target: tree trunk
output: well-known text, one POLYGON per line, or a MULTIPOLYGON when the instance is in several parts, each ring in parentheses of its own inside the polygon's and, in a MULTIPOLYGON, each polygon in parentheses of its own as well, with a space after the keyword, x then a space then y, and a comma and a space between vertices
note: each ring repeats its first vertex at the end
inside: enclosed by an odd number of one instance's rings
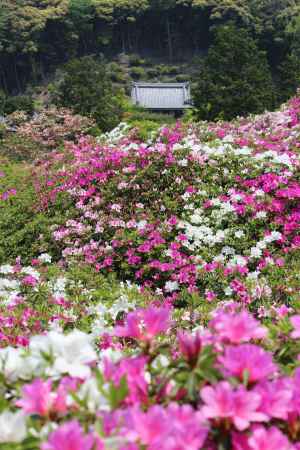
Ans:
POLYGON ((133 47, 132 44, 131 37, 130 28, 130 27, 127 23, 127 33, 128 47, 131 53, 133 47))
POLYGON ((121 25, 121 32, 122 48, 122 52, 125 53, 126 53, 126 47, 125 34, 123 29, 121 25))
POLYGON ((170 22, 169 18, 167 15, 166 23, 167 37, 168 47, 169 61, 172 62, 173 58, 173 51, 172 38, 170 22))
POLYGON ((22 89, 19 77, 18 72, 16 61, 16 57, 14 54, 13 62, 14 62, 13 66, 14 64, 14 69, 16 85, 17 85, 18 92, 21 92, 22 89))
POLYGON ((6 75, 5 71, 3 70, 1 73, 1 77, 2 81, 1 84, 3 87, 4 92, 7 94, 8 94, 8 89, 6 75))

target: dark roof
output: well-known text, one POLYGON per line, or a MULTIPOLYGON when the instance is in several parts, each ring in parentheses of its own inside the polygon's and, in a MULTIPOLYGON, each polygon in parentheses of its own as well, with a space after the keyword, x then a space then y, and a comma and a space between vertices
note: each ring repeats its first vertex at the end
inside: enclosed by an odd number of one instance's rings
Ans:
POLYGON ((153 110, 180 110, 191 107, 191 96, 189 83, 134 83, 132 87, 131 96, 132 100, 136 105, 153 110))

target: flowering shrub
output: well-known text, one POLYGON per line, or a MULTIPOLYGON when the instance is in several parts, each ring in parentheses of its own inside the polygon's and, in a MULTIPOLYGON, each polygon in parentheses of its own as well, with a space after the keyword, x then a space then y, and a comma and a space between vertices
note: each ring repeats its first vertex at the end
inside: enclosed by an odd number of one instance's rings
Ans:
POLYGON ((66 140, 74 140, 77 135, 86 134, 96 124, 89 118, 74 114, 70 109, 62 108, 50 107, 52 108, 45 109, 36 114, 31 120, 23 121, 16 129, 18 135, 24 137, 33 141, 48 149, 52 149, 61 144, 66 140))
POLYGON ((13 163, 7 160, 0 159, 0 265, 9 262, 13 262, 18 256, 22 257, 24 263, 29 263, 32 257, 42 252, 50 252, 54 260, 58 259, 60 254, 58 246, 51 238, 52 234, 51 227, 58 223, 64 223, 67 218, 72 215, 74 211, 68 198, 63 193, 57 200, 56 205, 47 209, 47 211, 41 211, 38 206, 32 175, 32 167, 28 164, 13 163))
POLYGON ((299 126, 297 117, 300 106, 299 99, 293 99, 282 111, 234 124, 206 125, 206 140, 203 130, 192 127, 187 130, 178 125, 172 130, 164 128, 155 140, 146 144, 127 138, 126 134, 113 132, 106 142, 96 145, 83 138, 77 146, 70 146, 64 154, 57 153, 47 162, 39 184, 42 205, 48 205, 60 191, 68 193, 78 211, 78 215, 53 231, 53 237, 63 248, 63 257, 67 260, 83 261, 104 272, 114 271, 122 278, 129 278, 145 287, 158 288, 157 295, 168 295, 173 300, 182 300, 183 291, 196 294, 210 303, 230 296, 250 304, 250 297, 260 301, 278 297, 280 301, 288 296, 293 296, 293 288, 297 275, 290 270, 289 291, 282 284, 282 277, 287 265, 297 264, 294 256, 300 244, 299 233, 300 221, 298 199, 300 195, 298 147, 299 126))
POLYGON ((27 264, 20 258, 0 266, 0 375, 3 382, 0 391, 0 442, 3 449, 82 450, 231 450, 300 450, 300 338, 299 265, 300 189, 299 168, 300 100, 295 98, 280 111, 234 122, 162 128, 157 135, 144 144, 124 124, 95 143, 87 138, 52 154, 35 168, 36 200, 44 214, 52 208, 59 210, 59 196, 68 197, 61 221, 51 228, 52 239, 61 251, 60 261, 54 264, 49 253, 38 254, 27 264))

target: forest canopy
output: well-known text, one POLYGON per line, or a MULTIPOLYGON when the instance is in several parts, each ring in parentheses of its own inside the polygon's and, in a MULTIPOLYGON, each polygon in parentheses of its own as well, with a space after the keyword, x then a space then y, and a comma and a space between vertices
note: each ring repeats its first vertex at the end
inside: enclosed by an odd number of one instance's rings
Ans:
POLYGON ((95 54, 103 54, 107 56, 123 52, 164 56, 170 61, 193 55, 205 54, 212 41, 214 28, 229 21, 233 22, 239 27, 246 27, 257 41, 261 50, 265 51, 272 69, 275 73, 286 58, 299 49, 300 20, 300 0, 99 0, 2 0, 0 14, 0 88, 7 92, 14 93, 20 92, 30 83, 35 83, 44 79, 57 67, 72 58, 95 54))

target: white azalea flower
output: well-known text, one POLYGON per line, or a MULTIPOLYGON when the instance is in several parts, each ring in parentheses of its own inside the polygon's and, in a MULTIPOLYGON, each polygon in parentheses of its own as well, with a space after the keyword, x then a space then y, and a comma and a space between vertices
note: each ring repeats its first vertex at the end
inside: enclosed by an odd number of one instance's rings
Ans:
POLYGON ((5 347, 7 348, 0 349, 0 372, 5 378, 7 380, 11 382, 15 382, 20 376, 23 370, 24 366, 24 359, 22 356, 22 351, 19 347, 18 349, 10 347, 5 347))
POLYGON ((224 290, 225 295, 227 296, 231 296, 233 292, 233 291, 230 287, 226 287, 224 290))
POLYGON ((234 235, 235 237, 239 239, 245 236, 244 232, 241 230, 239 230, 235 232, 234 235))
POLYGON ((32 267, 31 266, 27 266, 22 268, 21 272, 27 275, 29 275, 39 280, 40 276, 40 273, 32 267))
POLYGON ((128 297, 125 295, 121 295, 116 302, 114 302, 112 306, 109 310, 109 312, 114 320, 115 320, 119 312, 127 312, 135 306, 133 303, 130 303, 128 297))
POLYGON ((179 166, 186 167, 188 164, 188 160, 186 159, 181 159, 183 160, 179 160, 178 163, 179 166))
POLYGON ((251 247, 250 252, 250 256, 253 258, 260 258, 262 255, 262 250, 260 248, 256 247, 251 247))
POLYGON ((96 353, 91 344, 92 336, 77 330, 75 330, 66 335, 53 331, 49 332, 46 336, 37 336, 31 339, 30 346, 29 346, 33 356, 41 359, 45 353, 46 354, 51 355, 54 361, 51 367, 50 372, 54 374, 61 374, 66 373, 75 377, 86 378, 90 373, 90 368, 88 364, 96 360, 97 356, 96 353))
POLYGON ((264 211, 260 211, 256 213, 255 218, 260 219, 266 218, 267 217, 267 213, 264 211))
POLYGON ((52 258, 49 254, 45 253, 42 254, 38 257, 39 261, 43 262, 44 263, 51 263, 52 259, 52 258))
POLYGON ((27 434, 26 425, 26 419, 22 411, 17 411, 19 412, 14 413, 8 410, 6 410, 0 414, 0 443, 18 443, 22 442, 25 438, 27 434))
POLYGON ((88 409, 90 412, 94 413, 100 410, 105 411, 109 411, 110 407, 109 403, 106 397, 99 391, 96 379, 94 378, 89 378, 82 384, 77 394, 80 399, 85 401, 88 409))
POLYGON ((165 285, 165 290, 168 292, 172 292, 179 289, 179 285, 177 281, 171 282, 173 281, 167 281, 165 285))
POLYGON ((1 266, 0 267, 0 273, 5 275, 11 273, 13 273, 14 270, 12 265, 6 264, 1 266))

